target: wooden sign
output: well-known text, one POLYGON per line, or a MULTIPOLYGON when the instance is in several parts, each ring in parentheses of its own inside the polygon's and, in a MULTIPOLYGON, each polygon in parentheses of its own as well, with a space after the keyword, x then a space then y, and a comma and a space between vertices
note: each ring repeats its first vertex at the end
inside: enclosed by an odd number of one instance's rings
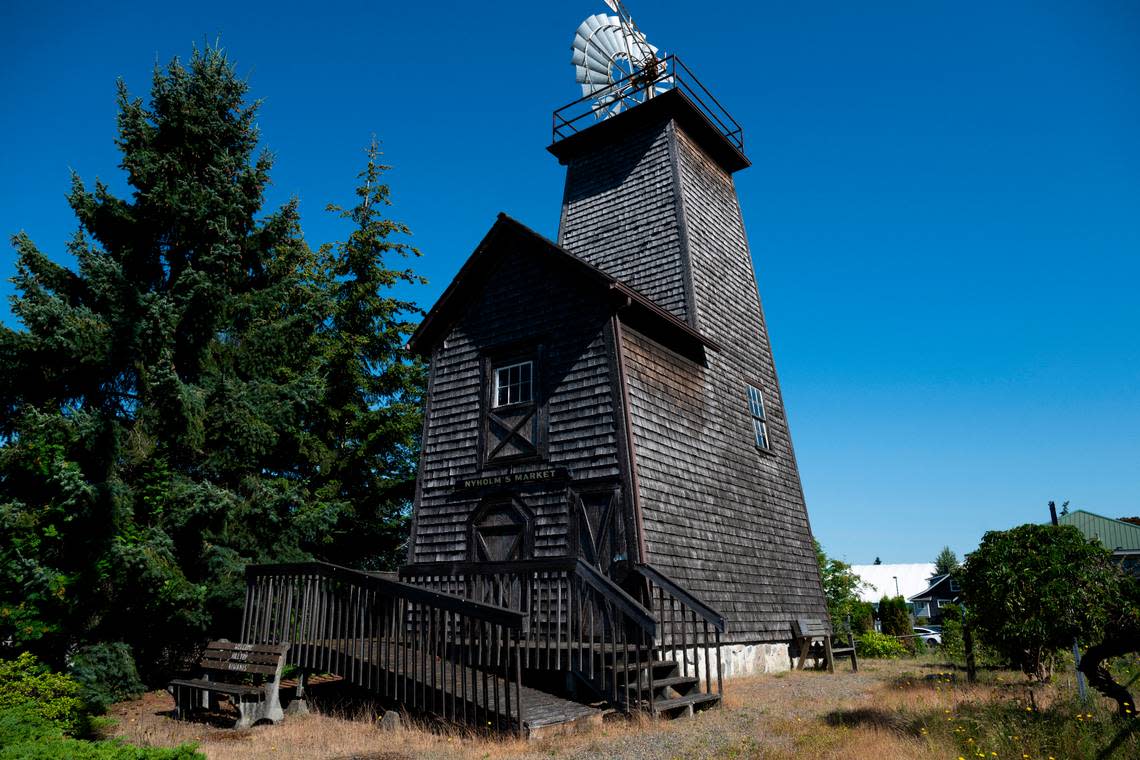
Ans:
POLYGON ((455 489, 465 489, 517 485, 522 485, 562 480, 568 478, 568 472, 566 468, 550 468, 531 472, 509 473, 499 475, 465 478, 458 478, 455 483, 455 489))

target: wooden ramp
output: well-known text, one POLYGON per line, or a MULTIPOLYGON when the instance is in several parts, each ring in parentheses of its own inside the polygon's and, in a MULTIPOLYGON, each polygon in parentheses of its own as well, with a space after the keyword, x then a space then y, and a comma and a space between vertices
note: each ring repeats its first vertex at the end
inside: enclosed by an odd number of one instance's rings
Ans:
POLYGON ((369 691, 397 706, 418 704, 432 714, 454 716, 455 721, 485 729, 514 731, 529 739, 601 722, 605 712, 602 708, 567 699, 520 683, 518 690, 507 679, 466 664, 458 657, 423 657, 415 645, 378 642, 373 646, 362 646, 360 639, 341 639, 315 642, 297 647, 296 660, 313 659, 329 663, 329 672, 369 691), (521 705, 521 729, 518 722, 521 705))
POLYGON ((652 611, 579 559, 509 564, 493 568, 500 575, 482 579, 456 567, 414 578, 420 585, 322 563, 247 567, 247 593, 241 639, 246 642, 289 645, 288 663, 309 674, 334 674, 400 709, 487 730, 532 737, 600 721, 607 711, 640 712, 672 717, 720 703, 719 633, 724 623, 666 579, 650 578, 651 568, 642 568, 654 607, 652 611), (564 683, 576 699, 560 697, 564 683), (522 685, 524 670, 531 683, 522 685), (657 641, 658 620, 664 621, 657 641))

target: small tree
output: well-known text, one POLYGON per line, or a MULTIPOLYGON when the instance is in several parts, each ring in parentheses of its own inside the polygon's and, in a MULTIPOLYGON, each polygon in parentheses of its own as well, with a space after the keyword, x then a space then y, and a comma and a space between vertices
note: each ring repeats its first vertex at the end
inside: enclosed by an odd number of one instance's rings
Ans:
POLYGON ((847 617, 853 618, 853 625, 858 625, 855 621, 866 616, 866 610, 860 607, 858 592, 865 584, 858 575, 852 572, 850 565, 837 559, 827 557, 818 541, 814 541, 823 588, 834 631, 842 630, 846 625, 847 617))
POLYGON ((935 559, 935 575, 940 576, 950 574, 960 566, 958 559, 954 551, 948 546, 944 546, 935 559))
POLYGON ((1109 601, 1119 596, 1121 575, 1111 563, 1108 552, 1095 543, 1088 542, 1075 527, 1027 524, 1008 531, 986 532, 978 549, 969 555, 959 574, 970 622, 993 647, 1016 664, 1030 677, 1044 682, 1051 678, 1056 651, 1071 646, 1075 636, 1086 641, 1100 640, 1106 626, 1109 601))

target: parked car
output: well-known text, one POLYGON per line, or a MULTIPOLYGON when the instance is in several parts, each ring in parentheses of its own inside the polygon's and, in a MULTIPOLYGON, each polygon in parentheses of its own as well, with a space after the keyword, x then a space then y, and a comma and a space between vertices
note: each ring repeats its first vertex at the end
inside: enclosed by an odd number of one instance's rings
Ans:
POLYGON ((928 646, 941 646, 942 640, 941 626, 929 626, 925 627, 914 627, 913 632, 919 638, 928 646))

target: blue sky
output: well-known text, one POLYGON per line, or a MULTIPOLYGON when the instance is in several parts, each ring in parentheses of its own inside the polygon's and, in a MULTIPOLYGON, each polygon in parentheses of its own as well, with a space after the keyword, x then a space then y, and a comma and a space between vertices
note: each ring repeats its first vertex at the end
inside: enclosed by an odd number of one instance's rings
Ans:
MULTIPOLYGON (((985 531, 1048 518, 1045 503, 1052 498, 1114 517, 1140 513, 1140 5, 1130 2, 835 2, 698 4, 630 0, 631 10, 653 43, 684 58, 743 125, 753 167, 736 175, 815 533, 829 552, 853 562, 930 561, 943 544, 967 553, 985 531)), ((551 110, 576 97, 568 43, 582 17, 606 9, 601 0, 535 4, 241 3, 44 3, 7 0, 0 7, 5 39, 0 74, 0 234, 24 231, 57 258, 76 224, 65 203, 69 168, 125 192, 114 144, 114 81, 121 75, 135 94, 146 95, 151 68, 218 36, 263 102, 260 121, 264 143, 278 155, 270 204, 299 196, 306 236, 315 245, 345 231, 322 208, 348 198, 371 133, 383 140, 397 216, 412 227, 430 283, 416 297, 429 306, 502 209, 552 238, 556 233, 564 172, 547 152, 551 110)), ((9 296, 14 253, 0 248, 0 295, 9 296)))

